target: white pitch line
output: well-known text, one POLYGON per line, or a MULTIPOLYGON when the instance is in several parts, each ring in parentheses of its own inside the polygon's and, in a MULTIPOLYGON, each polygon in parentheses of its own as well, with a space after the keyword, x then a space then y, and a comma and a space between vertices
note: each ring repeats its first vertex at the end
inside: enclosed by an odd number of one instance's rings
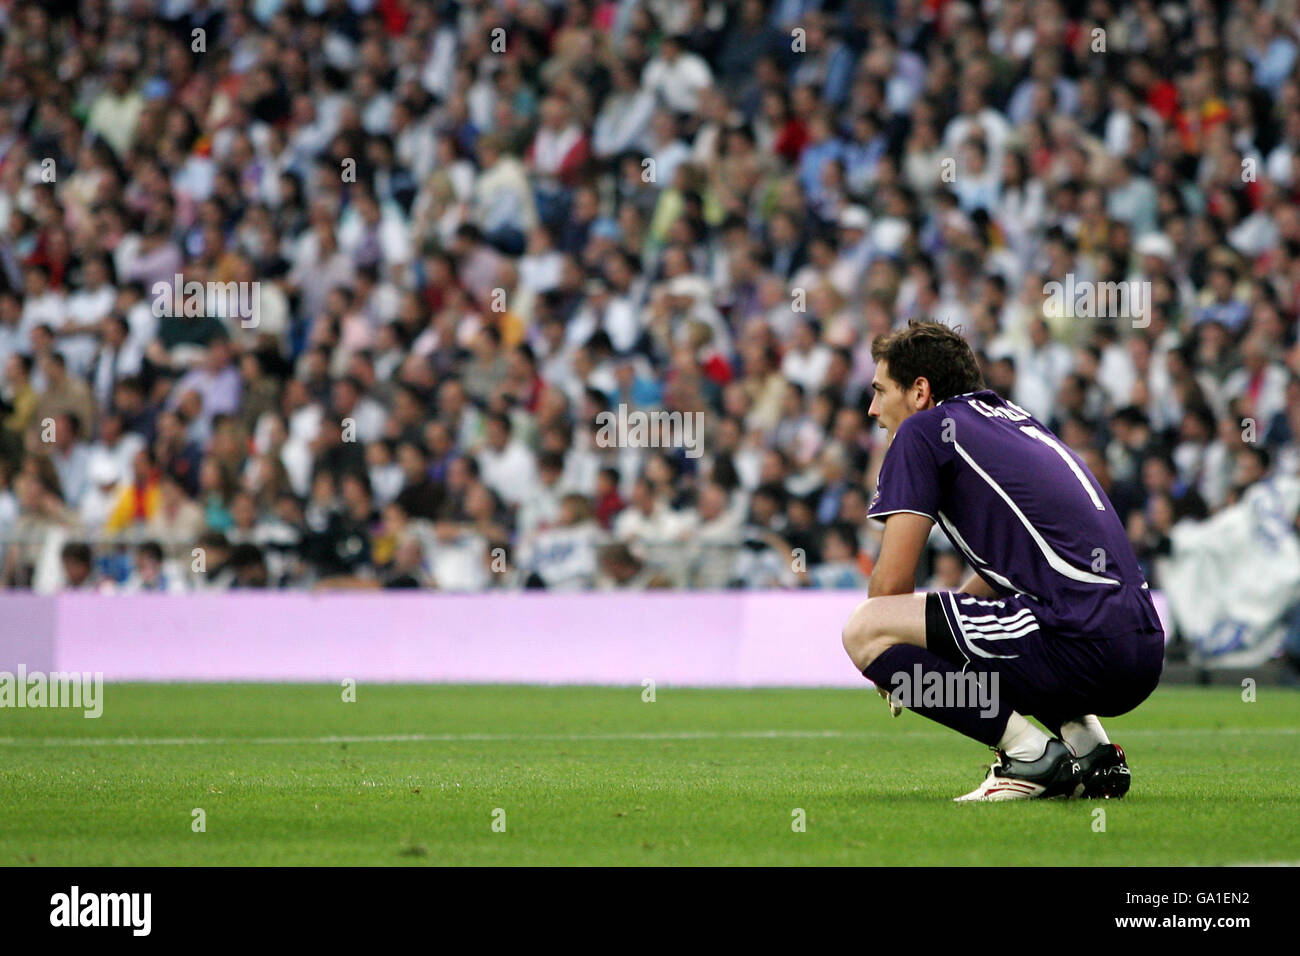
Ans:
MULTIPOLYGON (((358 743, 391 743, 526 742, 679 741, 721 739, 835 739, 925 737, 937 739, 949 735, 941 731, 756 730, 752 731, 696 731, 577 734, 483 734, 475 733, 445 734, 333 735, 309 737, 187 737, 150 738, 128 737, 63 737, 29 738, 0 737, 0 746, 174 746, 197 745, 291 745, 358 743)), ((1120 732, 1119 737, 1174 737, 1216 735, 1292 735, 1300 733, 1300 727, 1272 727, 1268 728, 1176 728, 1163 730, 1148 728, 1120 732)))
POLYGON ((1272 861, 1250 862, 1234 862, 1223 864, 1228 867, 1261 867, 1276 868, 1281 867, 1285 868, 1300 867, 1300 860, 1296 861, 1272 861))
POLYGON ((21 738, 0 738, 0 745, 111 746, 229 745, 234 744, 289 745, 351 743, 423 742, 497 742, 528 741, 585 742, 636 740, 663 741, 707 739, 808 739, 856 736, 887 736, 886 732, 800 731, 764 731, 694 731, 650 733, 566 734, 405 734, 383 735, 336 735, 312 737, 277 737, 109 738, 49 738, 25 740, 21 738))

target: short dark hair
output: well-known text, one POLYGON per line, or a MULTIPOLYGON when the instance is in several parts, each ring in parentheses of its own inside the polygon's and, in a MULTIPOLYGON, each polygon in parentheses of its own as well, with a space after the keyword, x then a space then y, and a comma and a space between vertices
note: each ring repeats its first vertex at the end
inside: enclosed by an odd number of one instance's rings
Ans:
POLYGON ((142 543, 137 547, 137 554, 142 557, 146 556, 159 563, 163 563, 164 557, 163 550, 158 542, 150 540, 142 543))
POLYGON ((906 328, 879 337, 872 343, 872 356, 878 362, 887 361, 889 377, 906 389, 911 387, 918 378, 927 378, 935 402, 958 395, 983 389, 985 384, 976 359, 967 342, 955 329, 941 323, 912 319, 906 328))
POLYGON ((1267 448, 1256 445, 1246 444, 1238 449, 1238 453, 1244 453, 1253 456, 1263 471, 1267 472, 1271 465, 1272 461, 1272 456, 1267 448))
POLYGON ((93 556, 90 546, 83 542, 68 542, 61 549, 61 560, 92 566, 93 562, 93 556))

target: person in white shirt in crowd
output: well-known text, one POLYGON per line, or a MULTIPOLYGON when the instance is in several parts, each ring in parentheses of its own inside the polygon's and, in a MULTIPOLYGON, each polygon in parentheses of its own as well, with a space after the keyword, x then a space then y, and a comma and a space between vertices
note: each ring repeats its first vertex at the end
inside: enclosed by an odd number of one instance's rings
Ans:
POLYGON ((31 350, 31 331, 38 326, 45 326, 54 331, 56 336, 65 323, 67 316, 66 296, 50 287, 49 271, 45 266, 35 265, 27 268, 24 277, 24 290, 22 312, 19 328, 20 350, 29 354, 31 350))
POLYGON ((713 482, 706 482, 699 487, 694 512, 688 513, 685 539, 690 549, 689 561, 691 586, 698 589, 720 589, 727 587, 731 560, 741 542, 742 515, 733 508, 728 492, 721 486, 713 482))
POLYGON ((1227 401, 1240 400, 1245 411, 1255 419, 1257 431, 1265 428, 1285 407, 1288 373, 1285 366, 1271 358, 1272 352, 1260 334, 1250 334, 1243 342, 1241 348, 1242 367, 1233 371, 1223 382, 1223 396, 1227 401))
POLYGON ((674 510, 669 502, 656 494, 653 486, 647 478, 641 477, 634 483, 628 506, 619 515, 614 524, 613 533, 617 539, 633 546, 634 551, 639 549, 653 549, 679 541, 689 531, 685 518, 674 510))
POLYGON ((656 189, 664 190, 672 186, 679 167, 691 159, 690 148, 681 137, 677 120, 670 111, 660 109, 655 112, 650 125, 648 156, 640 162, 643 180, 652 183, 656 189))
POLYGON ((612 89, 595 120, 592 145, 594 155, 600 159, 611 160, 627 152, 647 152, 648 136, 656 105, 655 97, 652 90, 640 84, 630 64, 619 62, 611 71, 612 89))
POLYGON ((466 489, 463 507, 466 520, 462 522, 442 520, 433 523, 432 539, 429 544, 430 566, 435 585, 439 590, 469 592, 481 591, 486 588, 491 569, 489 562, 489 542, 500 535, 495 524, 500 502, 488 487, 479 480, 471 480, 466 489))
POLYGON ((470 204, 470 221, 479 227, 485 235, 497 235, 509 229, 524 237, 538 224, 538 218, 534 194, 525 166, 519 158, 508 151, 507 141, 503 136, 490 134, 479 141, 480 171, 474 183, 470 204))
POLYGON ((28 354, 30 350, 30 339, 23 336, 22 328, 23 310, 23 299, 13 291, 0 292, 0 368, 7 367, 10 356, 17 354, 28 354))
POLYGON ((145 438, 138 433, 125 430, 123 417, 117 412, 107 412, 100 415, 97 429, 98 437, 89 447, 90 467, 92 471, 99 462, 106 462, 118 481, 126 481, 130 479, 136 454, 146 446, 145 438))
POLYGON ((117 314, 104 316, 99 325, 99 342, 89 373, 96 401, 102 406, 109 406, 116 385, 121 379, 139 374, 144 364, 144 352, 130 334, 130 327, 126 319, 117 314))
MULTIPOLYGON (((807 585, 817 589, 859 590, 867 583, 859 563, 856 536, 852 527, 843 523, 830 525, 822 537, 822 560, 807 570, 807 585)), ((953 589, 960 588, 961 580, 949 586, 953 589)))
POLYGON ((540 294, 559 287, 564 256, 555 246, 554 233, 545 225, 536 225, 528 232, 526 248, 518 263, 519 282, 523 289, 534 294, 540 294))
POLYGON ((831 350, 820 342, 821 324, 815 319, 807 318, 795 327, 791 345, 782 360, 781 371, 785 379, 800 385, 808 395, 817 390, 824 379, 831 360, 831 350))
POLYGON ((535 454, 521 442, 513 438, 513 427, 508 415, 490 412, 485 418, 485 440, 476 457, 483 481, 510 506, 517 506, 524 501, 537 481, 535 454))
POLYGON ((1062 343, 1052 339, 1046 322, 1040 317, 1029 322, 1029 342, 1014 352, 1016 372, 1015 402, 1040 419, 1047 418, 1064 379, 1074 365, 1069 348, 1062 343))
POLYGON ((337 379, 331 391, 332 411, 345 426, 345 440, 368 444, 375 442, 383 436, 388 418, 388 411, 382 404, 366 393, 360 379, 350 376, 337 379))
POLYGON ((701 90, 713 84, 712 70, 702 58, 686 49, 683 35, 669 34, 663 37, 657 55, 648 62, 642 75, 641 85, 670 109, 680 114, 690 114, 696 111, 701 90))
POLYGON ((54 417, 54 438, 50 448, 50 458, 57 474, 64 500, 70 508, 76 509, 90 486, 89 469, 91 458, 90 449, 83 439, 89 423, 83 424, 76 414, 66 413, 54 417))
POLYGON ((411 261, 412 253, 409 227, 400 210, 391 202, 382 205, 373 193, 364 190, 357 193, 354 201, 341 219, 338 235, 339 248, 358 265, 406 266, 411 261))
POLYGON ((585 495, 570 492, 561 499, 559 519, 553 526, 539 531, 524 541, 520 548, 519 562, 534 584, 539 584, 549 590, 571 590, 592 588, 597 570, 597 553, 603 537, 599 527, 592 518, 591 503, 585 495))
POLYGON ((561 517, 561 502, 566 491, 563 479, 564 459, 561 454, 554 452, 543 452, 538 457, 538 482, 527 494, 520 504, 516 519, 516 529, 521 538, 525 539, 556 524, 561 517))
POLYGON ((110 457, 92 457, 87 470, 88 484, 76 511, 82 527, 91 535, 102 534, 107 521, 114 509, 123 487, 123 477, 110 457))
POLYGON ((943 134, 943 144, 951 156, 956 156, 961 147, 973 133, 982 134, 987 152, 987 163, 995 176, 1000 176, 1003 150, 1011 132, 1010 123, 1001 113, 987 105, 984 93, 980 87, 969 83, 961 86, 958 93, 960 112, 950 121, 943 134))
POLYGON ((57 332, 60 348, 75 375, 85 375, 94 363, 97 349, 97 336, 101 329, 101 321, 107 317, 116 305, 117 289, 112 285, 108 262, 105 257, 95 257, 84 263, 80 287, 67 297, 65 320, 57 332))

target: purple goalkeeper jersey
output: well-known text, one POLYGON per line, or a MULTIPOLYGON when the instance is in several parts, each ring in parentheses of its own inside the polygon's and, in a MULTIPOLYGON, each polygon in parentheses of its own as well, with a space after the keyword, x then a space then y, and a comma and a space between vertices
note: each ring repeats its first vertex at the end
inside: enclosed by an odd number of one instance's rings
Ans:
POLYGON ((1080 458, 1028 412, 988 389, 946 398, 933 408, 910 415, 899 427, 883 461, 869 516, 879 519, 898 512, 918 513, 936 521, 970 566, 1000 595, 1020 594, 1030 599, 1041 624, 1067 637, 1114 635, 1162 629, 1153 603, 1124 528, 1105 492, 1080 458))

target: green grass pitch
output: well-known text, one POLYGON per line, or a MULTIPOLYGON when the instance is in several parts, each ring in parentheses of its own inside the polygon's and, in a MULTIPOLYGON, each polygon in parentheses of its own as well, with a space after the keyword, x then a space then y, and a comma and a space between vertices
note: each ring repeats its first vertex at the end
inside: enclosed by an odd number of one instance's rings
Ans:
POLYGON ((1135 780, 1126 801, 1050 801, 956 806, 949 799, 975 786, 991 756, 988 751, 909 712, 894 720, 872 690, 710 690, 658 687, 655 702, 643 702, 641 688, 362 685, 348 703, 337 685, 108 685, 97 721, 68 710, 0 710, 0 862, 9 865, 462 865, 782 865, 1139 865, 1295 862, 1300 849, 1300 693, 1263 686, 1250 704, 1236 688, 1165 687, 1132 715, 1106 722, 1112 736, 1127 749, 1135 780), (194 832, 194 809, 204 810, 206 831, 194 832))

